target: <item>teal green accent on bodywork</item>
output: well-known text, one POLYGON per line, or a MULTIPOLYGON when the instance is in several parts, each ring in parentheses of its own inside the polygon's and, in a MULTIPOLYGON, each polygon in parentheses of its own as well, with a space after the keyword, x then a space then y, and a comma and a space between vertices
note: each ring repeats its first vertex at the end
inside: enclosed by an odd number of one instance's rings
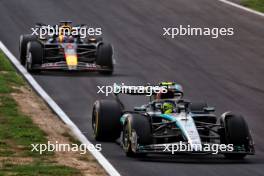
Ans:
POLYGON ((174 117, 170 115, 166 114, 162 114, 159 116, 167 120, 174 121, 175 122, 177 127, 180 128, 180 129, 183 133, 186 138, 187 136, 187 135, 185 131, 180 123, 177 123, 178 121, 174 119, 174 117))
POLYGON ((176 122, 173 117, 174 116, 171 116, 167 114, 162 114, 159 116, 166 120, 175 121, 176 122))
POLYGON ((121 124, 123 125, 125 122, 125 117, 123 115, 120 119, 121 124))

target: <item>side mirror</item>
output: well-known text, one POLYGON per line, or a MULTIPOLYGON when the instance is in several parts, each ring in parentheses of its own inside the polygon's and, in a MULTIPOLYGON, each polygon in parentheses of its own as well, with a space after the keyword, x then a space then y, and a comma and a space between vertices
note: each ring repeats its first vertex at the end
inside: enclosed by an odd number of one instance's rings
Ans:
POLYGON ((185 99, 181 99, 177 101, 177 104, 182 104, 186 107, 188 107, 191 102, 191 101, 185 99))
POLYGON ((177 106, 179 111, 181 112, 182 111, 186 110, 186 106, 183 104, 181 104, 177 106))
POLYGON ((142 106, 138 107, 134 107, 134 111, 140 111, 138 112, 146 111, 146 107, 145 106, 142 106))
POLYGON ((162 109, 162 103, 155 103, 155 109, 157 110, 158 108, 158 110, 162 109))
POLYGON ((215 110, 215 108, 213 107, 204 107, 204 111, 207 112, 214 112, 215 110))

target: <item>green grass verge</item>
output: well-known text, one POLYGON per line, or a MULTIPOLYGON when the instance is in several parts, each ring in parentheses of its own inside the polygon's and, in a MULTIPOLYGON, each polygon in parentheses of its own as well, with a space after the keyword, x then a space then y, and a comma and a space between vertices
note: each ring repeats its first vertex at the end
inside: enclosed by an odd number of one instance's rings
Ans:
POLYGON ((47 176, 45 175, 52 176, 64 176, 79 175, 80 173, 74 169, 69 167, 47 164, 42 164, 38 163, 23 165, 15 165, 6 163, 4 168, 3 171, 4 172, 7 174, 11 174, 13 173, 17 176, 37 176, 35 175, 42 176, 47 176))
POLYGON ((56 162, 52 161, 53 152, 47 152, 41 155, 36 152, 31 152, 32 146, 29 144, 43 143, 47 143, 46 134, 38 127, 32 122, 32 120, 21 112, 20 111, 17 104, 10 94, 17 91, 16 87, 25 86, 26 84, 23 79, 16 71, 10 63, 8 59, 0 51, 0 157, 6 157, 9 159, 4 161, 0 161, 0 175, 11 175, 26 176, 45 175, 49 176, 66 175, 80 175, 79 171, 73 168, 58 165, 56 162), (32 162, 28 163, 15 163, 10 161, 15 161, 19 157, 28 157, 32 158, 32 162))
POLYGON ((242 0, 241 4, 244 6, 248 7, 261 12, 264 12, 264 0, 242 0))
POLYGON ((23 79, 15 70, 10 63, 9 60, 6 59, 2 52, 0 52, 0 94, 9 93, 13 92, 14 91, 13 87, 16 86, 16 87, 21 86, 25 84, 23 79))

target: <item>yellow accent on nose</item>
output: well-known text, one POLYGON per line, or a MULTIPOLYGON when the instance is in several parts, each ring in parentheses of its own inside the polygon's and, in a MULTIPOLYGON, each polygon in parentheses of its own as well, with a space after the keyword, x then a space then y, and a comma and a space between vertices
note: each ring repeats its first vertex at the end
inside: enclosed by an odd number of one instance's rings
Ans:
POLYGON ((75 55, 66 55, 66 62, 68 66, 77 66, 78 62, 77 60, 77 56, 75 55))
POLYGON ((59 35, 59 42, 62 43, 63 41, 63 37, 64 39, 63 35, 59 35))

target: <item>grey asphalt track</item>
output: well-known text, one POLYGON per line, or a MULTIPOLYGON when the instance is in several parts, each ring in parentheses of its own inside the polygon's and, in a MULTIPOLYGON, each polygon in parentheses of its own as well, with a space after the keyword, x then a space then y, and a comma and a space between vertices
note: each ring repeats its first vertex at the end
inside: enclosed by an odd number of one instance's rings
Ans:
MULTIPOLYGON (((18 57, 18 43, 20 34, 28 33, 35 22, 41 22, 49 24, 55 24, 62 19, 69 19, 77 23, 86 23, 94 27, 102 27, 105 40, 110 42, 114 45, 117 64, 115 73, 111 78, 94 73, 46 73, 35 77, 38 82, 70 117, 88 138, 93 142, 91 130, 91 110, 93 102, 99 98, 105 98, 97 93, 97 85, 110 85, 116 82, 123 82, 131 85, 136 84, 154 83, 165 80, 175 80, 184 86, 186 97, 192 100, 204 100, 217 108, 217 114, 227 110, 233 110, 242 114, 246 117, 253 134, 255 140, 257 152, 256 156, 250 156, 243 161, 227 160, 221 157, 197 156, 149 157, 145 159, 135 159, 127 158, 117 144, 109 143, 103 143, 103 153, 122 175, 168 175, 188 176, 195 175, 233 176, 264 175, 264 107, 264 32, 263 18, 213 0, 132 0, 128 1, 122 0, 80 0, 76 1, 70 0, 0 0, 0 40, 18 57), (162 34, 162 27, 173 27, 179 24, 206 27, 233 27, 236 35, 229 37, 221 37, 215 40, 208 37, 178 37, 174 39, 164 38, 162 34)), ((130 106, 136 104, 135 98, 123 97, 130 106)))

